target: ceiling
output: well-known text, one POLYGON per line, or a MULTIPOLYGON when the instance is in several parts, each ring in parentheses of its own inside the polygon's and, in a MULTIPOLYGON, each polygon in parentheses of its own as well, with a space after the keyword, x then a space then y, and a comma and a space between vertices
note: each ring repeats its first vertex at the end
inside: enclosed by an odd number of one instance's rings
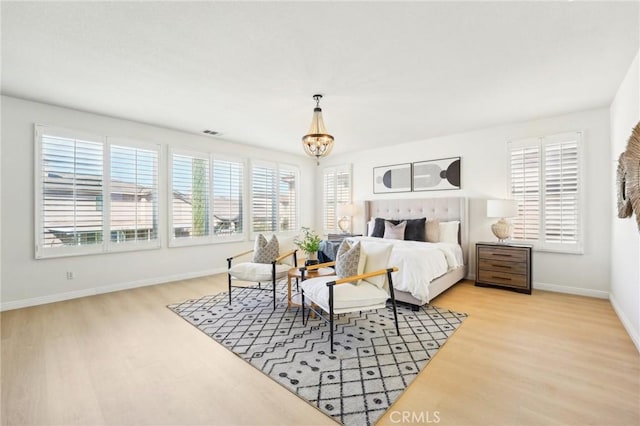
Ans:
POLYGON ((314 106, 313 93, 322 93, 325 124, 336 141, 334 151, 339 153, 424 139, 437 136, 609 105, 639 47, 639 2, 293 2, 2 2, 2 93, 9 95, 196 133, 209 129, 221 132, 226 140, 302 154, 301 138, 309 127, 314 106))

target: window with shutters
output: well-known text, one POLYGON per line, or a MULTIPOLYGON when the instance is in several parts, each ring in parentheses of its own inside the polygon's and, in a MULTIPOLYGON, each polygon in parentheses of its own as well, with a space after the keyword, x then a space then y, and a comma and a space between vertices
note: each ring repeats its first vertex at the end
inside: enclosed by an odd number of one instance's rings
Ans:
POLYGON ((217 237, 229 237, 243 235, 243 221, 244 167, 244 163, 240 161, 218 159, 214 158, 213 163, 212 183, 213 193, 213 235, 217 237))
POLYGON ((293 167, 273 163, 253 162, 251 169, 251 233, 270 233, 293 232, 298 230, 298 187, 299 173, 297 169, 293 167))
POLYGON ((116 250, 130 250, 159 247, 157 216, 158 147, 153 144, 142 150, 135 142, 113 143, 106 137, 84 134, 80 132, 41 125, 35 125, 36 163, 35 219, 36 223, 36 258, 42 258, 97 253, 116 250))
POLYGON ((133 242, 145 242, 158 241, 158 157, 159 153, 157 149, 148 149, 111 143, 110 148, 110 182, 109 187, 110 245, 129 245, 133 242))
POLYGON ((239 160, 231 160, 220 158, 209 153, 198 153, 176 150, 172 150, 170 167, 171 207, 170 213, 171 235, 170 246, 213 243, 222 240, 238 240, 243 238, 244 162, 239 160))
POLYGON ((323 170, 323 229, 324 233, 328 233, 341 232, 338 227, 337 206, 341 204, 351 203, 351 180, 351 165, 339 165, 341 166, 328 167, 323 170))
POLYGON ((583 234, 582 230, 583 218, 583 195, 581 179, 582 173, 582 133, 572 132, 540 138, 522 140, 509 143, 509 184, 511 197, 518 201, 518 217, 512 219, 513 227, 513 239, 533 243, 536 248, 544 250, 581 253, 583 249, 583 234))

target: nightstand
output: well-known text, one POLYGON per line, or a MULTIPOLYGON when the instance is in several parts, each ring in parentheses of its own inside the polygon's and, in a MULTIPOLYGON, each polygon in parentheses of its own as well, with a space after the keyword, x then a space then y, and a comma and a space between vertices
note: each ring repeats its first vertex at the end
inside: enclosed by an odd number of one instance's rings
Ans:
POLYGON ((476 243, 476 286, 492 287, 503 288, 523 293, 530 294, 532 289, 531 283, 532 251, 532 247, 526 245, 495 243, 476 243))

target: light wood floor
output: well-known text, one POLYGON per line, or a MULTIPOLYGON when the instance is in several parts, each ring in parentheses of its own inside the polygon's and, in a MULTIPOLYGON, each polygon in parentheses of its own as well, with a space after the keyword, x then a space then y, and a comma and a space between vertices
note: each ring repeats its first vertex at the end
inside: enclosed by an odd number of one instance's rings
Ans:
MULTIPOLYGON (((216 276, 119 292, 2 313, 1 425, 197 425, 202 424, 247 425, 264 424, 279 425, 334 424, 332 420, 274 382, 165 308, 166 304, 225 290, 225 276, 216 276)), ((378 424, 401 424, 402 416, 416 425, 418 420, 461 425, 636 425, 640 424, 640 357, 607 300, 536 291, 530 296, 473 286, 470 282, 461 282, 437 299, 434 304, 470 314, 467 320, 378 424)))

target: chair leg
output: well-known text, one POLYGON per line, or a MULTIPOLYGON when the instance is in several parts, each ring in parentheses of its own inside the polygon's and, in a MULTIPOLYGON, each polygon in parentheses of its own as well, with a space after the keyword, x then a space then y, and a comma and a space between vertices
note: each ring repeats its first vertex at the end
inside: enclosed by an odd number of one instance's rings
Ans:
POLYGON ((273 295, 273 308, 275 312, 276 306, 276 264, 274 261, 272 264, 272 275, 273 295))
POLYGON ((330 346, 331 352, 333 355, 334 349, 334 316, 333 312, 334 310, 333 289, 333 285, 332 285, 330 286, 329 287, 329 307, 330 313, 329 311, 330 333, 330 346))
POLYGON ((305 318, 305 303, 304 290, 302 290, 301 295, 301 299, 302 317, 302 321, 304 327, 306 325, 305 318))
POLYGON ((231 281, 232 283, 232 278, 230 274, 228 274, 228 288, 229 302, 229 306, 231 306, 231 296, 232 286, 231 281))
POLYGON ((397 314, 397 310, 395 297, 394 292, 392 279, 391 274, 392 269, 388 269, 387 274, 389 285, 390 294, 392 302, 394 316, 397 335, 400 336, 398 321, 397 314))

